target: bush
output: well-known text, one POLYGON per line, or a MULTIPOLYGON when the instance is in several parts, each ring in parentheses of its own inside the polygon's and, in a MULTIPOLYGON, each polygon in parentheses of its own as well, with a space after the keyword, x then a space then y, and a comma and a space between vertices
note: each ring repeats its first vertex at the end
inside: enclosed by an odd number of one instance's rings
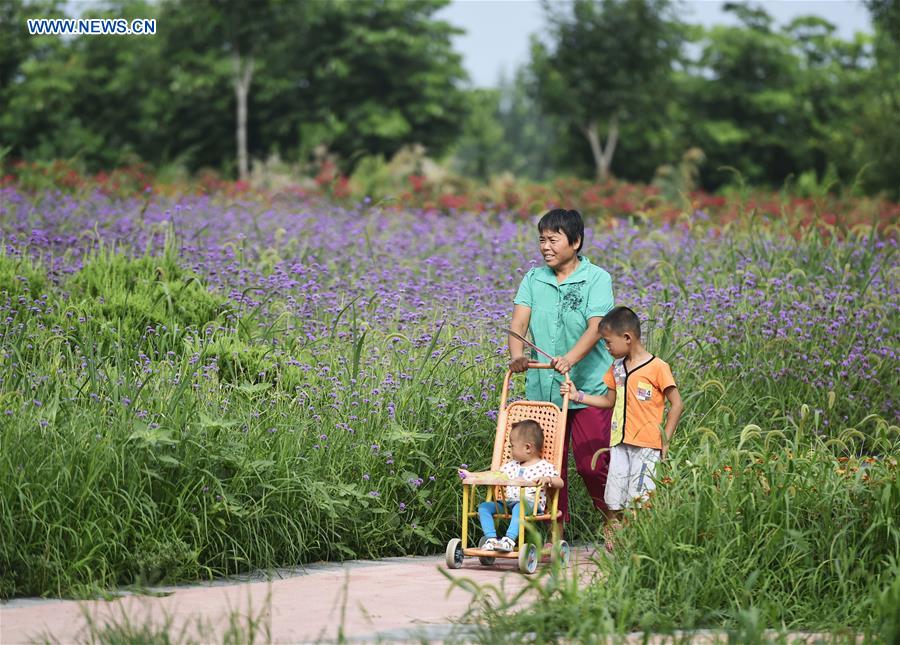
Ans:
POLYGON ((155 336, 157 348, 163 351, 178 351, 186 331, 199 329, 216 320, 227 308, 227 300, 209 291, 197 276, 181 268, 171 252, 157 258, 146 255, 135 258, 107 249, 102 249, 87 258, 81 270, 70 277, 66 285, 71 293, 71 305, 92 321, 94 333, 99 336, 105 331, 112 331, 123 347, 137 348, 146 346, 148 335, 155 336))
POLYGON ((26 255, 17 253, 11 253, 4 248, 0 248, 0 296, 15 297, 25 295, 32 298, 44 293, 48 282, 47 277, 43 270, 26 255))

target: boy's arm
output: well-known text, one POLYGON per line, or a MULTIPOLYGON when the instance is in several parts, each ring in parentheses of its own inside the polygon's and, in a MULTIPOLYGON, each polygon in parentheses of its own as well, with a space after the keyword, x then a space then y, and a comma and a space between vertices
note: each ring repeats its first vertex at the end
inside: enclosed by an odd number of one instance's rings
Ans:
POLYGON ((600 408, 614 408, 616 399, 616 390, 613 388, 608 388, 607 393, 603 395, 591 395, 583 394, 583 397, 576 395, 575 400, 589 406, 600 408))
POLYGON ((668 412, 664 432, 664 439, 661 452, 662 461, 666 458, 669 444, 674 433, 684 408, 683 402, 676 386, 670 386, 663 392, 670 404, 670 408, 668 412))
POLYGON ((560 393, 563 397, 568 391, 571 402, 580 403, 593 407, 602 408, 612 408, 615 406, 616 392, 615 388, 608 388, 607 393, 603 395, 589 395, 577 389, 573 383, 570 388, 569 383, 562 383, 560 387, 560 393))

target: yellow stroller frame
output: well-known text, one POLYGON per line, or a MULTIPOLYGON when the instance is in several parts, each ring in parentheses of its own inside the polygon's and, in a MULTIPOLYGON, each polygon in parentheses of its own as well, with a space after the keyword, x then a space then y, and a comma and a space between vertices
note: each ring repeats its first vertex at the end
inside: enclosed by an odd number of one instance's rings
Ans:
MULTIPOLYGON (((480 549, 486 539, 483 535, 476 547, 469 546, 469 522, 477 519, 476 486, 487 486, 485 501, 500 501, 503 505, 503 512, 494 514, 494 518, 510 519, 511 515, 506 507, 503 486, 519 486, 520 499, 524 498, 524 488, 535 488, 532 481, 508 478, 499 472, 501 465, 510 459, 509 436, 513 423, 531 418, 540 424, 544 434, 544 441, 541 456, 561 472, 569 395, 564 395, 561 409, 551 402, 522 400, 507 404, 509 386, 512 373, 507 370, 503 384, 490 472, 473 473, 462 482, 462 522, 461 537, 449 540, 446 549, 446 566, 451 569, 461 569, 465 557, 477 557, 482 565, 493 565, 496 559, 517 559, 519 572, 528 574, 535 573, 539 561, 549 557, 567 566, 570 555, 569 545, 559 537, 562 513, 558 509, 559 489, 550 489, 547 499, 548 510, 539 514, 537 503, 530 514, 526 513, 524 504, 518 504, 519 526, 517 550, 505 553, 480 549), (552 522, 551 543, 542 547, 526 542, 526 525, 547 521, 552 522)), ((554 369, 547 363, 529 363, 529 369, 554 369)), ((569 376, 565 374, 565 382, 571 384, 569 376)))

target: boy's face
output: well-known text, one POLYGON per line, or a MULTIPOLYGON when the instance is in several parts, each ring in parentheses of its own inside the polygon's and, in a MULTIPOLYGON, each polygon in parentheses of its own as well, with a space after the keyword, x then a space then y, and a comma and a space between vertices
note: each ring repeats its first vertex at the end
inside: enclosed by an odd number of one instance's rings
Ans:
POLYGON ((510 451, 512 459, 521 462, 526 461, 532 457, 535 453, 535 447, 533 443, 525 441, 519 434, 521 433, 513 432, 510 437, 510 451))
POLYGON ((540 231, 539 242, 541 253, 547 266, 553 270, 555 270, 569 262, 577 255, 576 249, 580 240, 575 239, 573 243, 570 243, 565 233, 561 231, 544 230, 540 231))
POLYGON ((631 335, 627 332, 624 334, 620 335, 606 328, 601 327, 600 333, 603 341, 607 349, 612 356, 617 359, 627 356, 630 350, 631 340, 631 335))

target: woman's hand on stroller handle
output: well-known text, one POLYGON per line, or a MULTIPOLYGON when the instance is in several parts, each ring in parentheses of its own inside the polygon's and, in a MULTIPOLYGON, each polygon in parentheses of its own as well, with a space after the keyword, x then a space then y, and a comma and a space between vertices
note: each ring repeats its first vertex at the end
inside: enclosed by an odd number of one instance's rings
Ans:
POLYGON ((564 355, 562 356, 554 357, 550 362, 551 367, 557 371, 561 374, 565 375, 571 370, 572 364, 568 358, 564 355))
POLYGON ((523 356, 518 356, 511 359, 508 367, 511 372, 515 373, 519 373, 527 371, 530 362, 532 362, 527 356, 521 355, 523 356))

